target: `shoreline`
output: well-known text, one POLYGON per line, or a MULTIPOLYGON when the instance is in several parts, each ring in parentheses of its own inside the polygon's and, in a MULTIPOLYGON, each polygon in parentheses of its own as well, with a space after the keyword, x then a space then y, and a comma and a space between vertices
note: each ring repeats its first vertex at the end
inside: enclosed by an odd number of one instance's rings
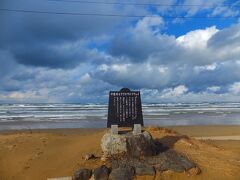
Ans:
MULTIPOLYGON (((182 134, 185 134, 189 136, 197 136, 195 137, 202 136, 208 136, 204 133, 210 134, 208 133, 212 134, 209 136, 225 136, 229 135, 232 136, 236 135, 240 135, 240 125, 215 125, 209 124, 211 125, 184 125, 164 126, 160 126, 162 125, 156 126, 157 125, 144 126, 143 129, 145 129, 151 127, 156 127, 167 128, 172 130, 177 131, 182 134), (232 130, 226 130, 226 128, 230 128, 232 130), (191 129, 191 131, 188 130, 191 129)), ((26 133, 31 132, 29 133, 44 132, 63 132, 86 131, 101 131, 106 130, 111 128, 104 127, 106 128, 54 128, 34 129, 16 129, 4 130, 0 130, 0 135, 3 134, 22 133, 26 133)))

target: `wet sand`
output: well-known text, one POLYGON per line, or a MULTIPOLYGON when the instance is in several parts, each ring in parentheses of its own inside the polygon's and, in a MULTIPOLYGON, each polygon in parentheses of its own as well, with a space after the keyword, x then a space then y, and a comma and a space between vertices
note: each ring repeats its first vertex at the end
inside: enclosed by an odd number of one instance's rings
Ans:
MULTIPOLYGON (((88 153, 92 153, 99 157, 102 155, 100 144, 101 137, 108 129, 56 129, 54 130, 15 131, 10 131, 0 132, 0 180, 44 180, 53 177, 71 176, 75 171, 81 167, 96 168, 104 163, 98 158, 93 160, 85 161, 84 156, 88 153)), ((154 137, 160 139, 163 144, 172 148, 186 155, 200 166, 202 173, 196 176, 188 177, 186 173, 165 172, 154 179, 158 179, 202 179, 240 179, 240 140, 221 140, 211 139, 211 137, 221 137, 240 136, 240 126, 180 126, 178 127, 166 127, 172 130, 154 127, 147 129, 154 137), (205 138, 207 140, 201 140, 197 138, 205 138)), ((153 179, 153 177, 141 177, 140 179, 153 179)))

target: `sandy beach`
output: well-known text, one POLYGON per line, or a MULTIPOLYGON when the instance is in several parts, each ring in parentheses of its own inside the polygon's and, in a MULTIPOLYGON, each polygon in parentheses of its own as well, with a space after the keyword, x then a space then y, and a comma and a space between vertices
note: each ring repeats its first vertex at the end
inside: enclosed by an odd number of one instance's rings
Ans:
POLYGON ((240 180, 240 0, 194 0, 160 0, 156 1, 140 0, 0 0, 0 180, 240 180))
MULTIPOLYGON (((102 136, 108 129, 55 129, 53 130, 14 131, 4 131, 0 133, 0 180, 44 180, 53 177, 71 176, 75 171, 81 167, 95 168, 103 164, 100 158, 102 154, 100 146, 100 141, 102 136), (87 153, 92 153, 99 158, 87 161, 84 158, 87 153)), ((238 138, 240 135, 240 126, 177 126, 179 127, 156 128, 158 127, 146 128, 154 138, 159 138, 164 145, 173 148, 177 151, 183 153, 198 164, 202 171, 200 175, 189 177, 184 173, 165 172, 161 175, 157 176, 155 179, 218 179, 240 179, 240 142, 238 138)), ((153 177, 141 177, 140 179, 153 179, 153 177)))

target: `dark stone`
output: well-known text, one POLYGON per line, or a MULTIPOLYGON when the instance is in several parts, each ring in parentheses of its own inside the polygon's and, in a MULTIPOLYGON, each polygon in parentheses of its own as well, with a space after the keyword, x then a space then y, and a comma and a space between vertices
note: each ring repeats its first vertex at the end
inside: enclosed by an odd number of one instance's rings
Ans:
POLYGON ((107 127, 111 127, 111 125, 117 125, 120 127, 133 127, 134 124, 141 124, 143 127, 143 119, 141 102, 140 91, 131 91, 127 88, 123 88, 119 91, 110 91, 109 96, 108 116, 107 127))
POLYGON ((189 160, 188 158, 181 154, 173 150, 168 150, 168 151, 161 153, 158 156, 151 158, 150 157, 147 161, 148 164, 155 165, 153 166, 157 169, 155 170, 162 171, 171 170, 177 172, 183 172, 192 168, 196 167, 196 164, 189 160))
POLYGON ((128 155, 131 157, 137 158, 145 156, 152 156, 156 154, 153 141, 151 136, 150 134, 150 138, 147 138, 142 134, 135 136, 128 136, 127 139, 127 143, 128 155))
POLYGON ((156 154, 158 154, 162 152, 166 151, 170 148, 169 147, 163 146, 164 145, 160 142, 155 140, 154 143, 154 145, 153 145, 156 152, 156 154))
POLYGON ((92 170, 84 168, 82 168, 80 169, 74 173, 73 180, 89 180, 91 178, 92 174, 92 170))
POLYGON ((153 166, 139 166, 141 167, 136 167, 135 170, 135 174, 140 176, 145 175, 155 176, 155 172, 156 174, 155 169, 153 166))
MULTIPOLYGON (((120 168, 131 167, 129 166, 136 168, 136 174, 141 172, 142 171, 146 170, 148 172, 152 172, 151 168, 149 167, 154 167, 154 170, 155 169, 162 172, 162 171, 171 170, 175 172, 184 172, 197 167, 195 163, 188 159, 186 156, 171 149, 168 150, 164 152, 163 152, 156 156, 147 156, 143 158, 144 159, 140 158, 133 157, 134 154, 131 156, 124 157, 120 158, 113 158, 112 157, 111 162, 113 169, 120 168)), ((136 149, 135 150, 135 151, 139 151, 137 154, 138 156, 140 151, 136 149)))
POLYGON ((93 171, 94 179, 97 180, 108 180, 109 175, 110 173, 110 169, 108 168, 104 165, 100 166, 102 167, 97 168, 93 171))
POLYGON ((185 170, 189 170, 190 169, 196 167, 196 164, 188 159, 188 158, 181 154, 174 152, 176 153, 175 157, 175 161, 179 162, 179 164, 181 164, 183 166, 185 170))
POLYGON ((123 157, 125 158, 119 158, 121 159, 115 158, 116 159, 111 159, 112 168, 114 169, 121 168, 137 167, 145 166, 144 165, 145 162, 143 161, 139 161, 139 159, 133 158, 129 158, 123 157))
POLYGON ((119 168, 113 169, 109 177, 109 180, 132 180, 134 177, 134 168, 132 167, 126 167, 124 168, 119 168))
POLYGON ((163 169, 167 169, 177 172, 182 173, 180 172, 184 172, 185 169, 184 168, 181 164, 176 161, 172 161, 172 160, 168 162, 164 162, 166 163, 164 164, 163 165, 163 169), (165 165, 165 168, 164 166, 165 165))

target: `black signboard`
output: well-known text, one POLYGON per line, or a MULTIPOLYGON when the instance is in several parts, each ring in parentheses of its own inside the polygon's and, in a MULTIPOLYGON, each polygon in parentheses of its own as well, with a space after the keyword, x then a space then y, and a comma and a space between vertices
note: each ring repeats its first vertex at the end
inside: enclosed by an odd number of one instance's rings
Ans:
POLYGON ((109 94, 108 115, 107 127, 111 127, 111 125, 117 125, 120 127, 133 127, 134 124, 141 124, 143 127, 143 119, 141 102, 140 91, 131 91, 127 88, 124 88, 119 91, 110 91, 109 94))

